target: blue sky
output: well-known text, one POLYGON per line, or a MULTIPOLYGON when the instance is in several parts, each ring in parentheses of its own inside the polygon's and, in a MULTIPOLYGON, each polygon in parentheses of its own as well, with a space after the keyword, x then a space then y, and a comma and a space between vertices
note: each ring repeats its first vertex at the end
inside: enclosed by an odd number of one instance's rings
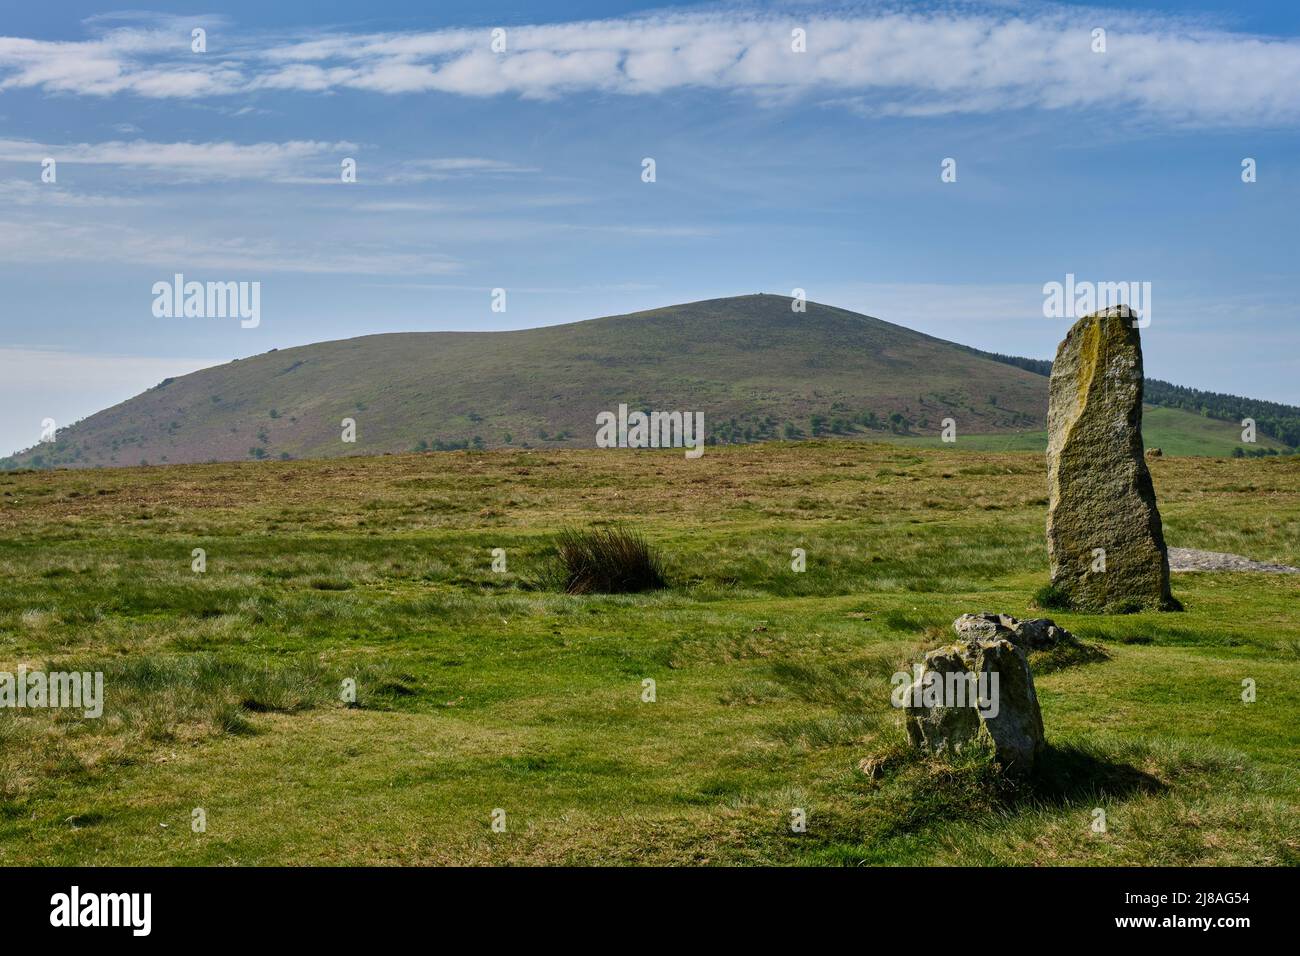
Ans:
POLYGON ((0 408, 0 453, 34 444, 46 416, 63 425, 175 374, 278 347, 382 331, 515 328, 563 322, 722 295, 804 288, 808 296, 982 348, 1048 358, 1070 321, 1043 317, 1043 283, 1065 279, 1152 282, 1151 326, 1144 333, 1148 374, 1185 384, 1300 404, 1300 324, 1295 229, 1300 202, 1300 4, 1132 3, 1121 8, 1039 3, 657 5, 617 3, 227 3, 211 14, 173 4, 128 12, 73 2, 6 6, 0 17, 0 408), (262 321, 254 330, 227 319, 156 319, 150 287, 179 271, 188 279, 261 282, 262 321), (358 182, 340 182, 342 158, 356 158, 358 182), (957 182, 940 182, 940 162, 957 159, 957 182), (1257 160, 1257 182, 1241 182, 1242 158, 1257 160), (507 289, 507 311, 491 311, 491 289, 507 289), (207 52, 191 51, 192 28, 207 30, 207 52), (790 50, 792 29, 806 30, 807 53, 790 50), (41 182, 43 158, 56 159, 57 182, 41 182), (1091 51, 1093 28, 1107 29, 1107 51, 1091 51), (506 29, 506 52, 489 49, 494 27, 506 29), (655 158, 656 182, 642 182, 642 158, 655 158))

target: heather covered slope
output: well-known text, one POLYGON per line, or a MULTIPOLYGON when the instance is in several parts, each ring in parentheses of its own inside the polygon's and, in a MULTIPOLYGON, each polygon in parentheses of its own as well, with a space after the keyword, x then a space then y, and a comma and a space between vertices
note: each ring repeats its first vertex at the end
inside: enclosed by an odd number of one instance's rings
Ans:
POLYGON ((625 402, 632 408, 704 411, 708 435, 722 442, 810 436, 816 431, 877 437, 893 433, 937 433, 941 419, 952 416, 967 435, 1041 429, 1046 407, 1046 378, 906 328, 834 307, 808 303, 806 313, 794 313, 786 296, 755 295, 711 300, 558 326, 510 332, 436 332, 375 335, 266 353, 176 378, 59 432, 57 442, 15 457, 13 465, 40 467, 155 464, 285 457, 299 458, 465 446, 592 447, 596 414, 625 402), (343 418, 356 420, 356 444, 341 442, 343 418))

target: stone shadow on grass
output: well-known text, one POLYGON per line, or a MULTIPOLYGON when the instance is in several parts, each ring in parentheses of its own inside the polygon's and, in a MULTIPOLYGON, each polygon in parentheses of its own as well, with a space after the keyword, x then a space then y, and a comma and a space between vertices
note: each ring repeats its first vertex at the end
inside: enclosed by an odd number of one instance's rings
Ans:
POLYGON ((1036 760, 1033 773, 1021 778, 1003 773, 990 750, 971 746, 958 754, 937 757, 921 754, 901 742, 862 762, 858 769, 872 781, 869 801, 880 837, 920 832, 939 822, 963 819, 994 818, 1003 813, 1039 808, 1052 809, 1095 805, 1100 802, 1168 791, 1168 787, 1155 777, 1124 761, 1113 759, 1094 747, 1076 744, 1048 745, 1036 760))
POLYGON ((1050 649, 1030 651, 1028 657, 1033 674, 1040 676, 1073 667, 1110 660, 1111 656, 1101 644, 1076 641, 1050 649))
POLYGON ((1028 797, 1049 806, 1068 806, 1100 798, 1121 799, 1136 795, 1157 794, 1168 790, 1168 786, 1152 775, 1128 763, 1111 759, 1089 747, 1075 744, 1053 745, 1049 743, 1037 758, 1033 774, 1025 780, 1025 793, 1019 797, 1028 797))

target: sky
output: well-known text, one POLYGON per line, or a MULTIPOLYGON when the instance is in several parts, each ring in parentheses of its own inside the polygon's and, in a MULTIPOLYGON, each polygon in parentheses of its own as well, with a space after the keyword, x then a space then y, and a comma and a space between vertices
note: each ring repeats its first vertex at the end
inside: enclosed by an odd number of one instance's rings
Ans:
POLYGON ((1149 326, 1143 332, 1147 375, 1182 384, 1300 405, 1300 296, 1295 288, 1300 175, 1300 4, 1202 1, 1095 6, 1015 2, 722 4, 419 2, 232 2, 201 10, 171 3, 125 11, 88 3, 22 4, 2 0, 0 29, 0 455, 35 444, 48 417, 61 427, 172 376, 268 350, 377 332, 525 328, 756 291, 806 296, 990 351, 1049 358, 1073 318, 1044 316, 1044 285, 1056 281, 1150 283, 1149 326), (230 317, 156 316, 154 283, 259 282, 260 316, 255 328, 230 317))

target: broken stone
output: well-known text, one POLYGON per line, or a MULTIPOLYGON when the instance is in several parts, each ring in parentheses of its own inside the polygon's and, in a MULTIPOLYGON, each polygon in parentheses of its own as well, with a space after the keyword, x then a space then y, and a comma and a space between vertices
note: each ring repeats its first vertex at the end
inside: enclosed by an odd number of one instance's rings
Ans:
POLYGON ((1046 618, 1032 619, 1021 621, 1009 615, 982 612, 978 614, 964 614, 954 622, 953 627, 959 637, 967 639, 976 638, 1005 638, 1029 651, 1048 650, 1064 645, 1079 643, 1073 634, 1046 618))
POLYGON ((989 747, 1006 772, 1028 774, 1045 745, 1043 726, 1026 650, 1017 640, 1018 633, 1003 625, 1001 615, 964 615, 953 625, 960 638, 955 644, 929 651, 914 667, 912 683, 895 682, 894 704, 905 708, 905 727, 912 746, 931 753, 960 752, 970 746, 989 747))
POLYGON ((1168 556, 1152 483, 1142 448, 1143 363, 1136 314, 1124 305, 1079 319, 1069 331, 1057 351, 1050 382, 1048 469, 1049 473, 1048 551, 1053 585, 1076 610, 1123 611, 1178 608, 1170 592, 1168 556))

